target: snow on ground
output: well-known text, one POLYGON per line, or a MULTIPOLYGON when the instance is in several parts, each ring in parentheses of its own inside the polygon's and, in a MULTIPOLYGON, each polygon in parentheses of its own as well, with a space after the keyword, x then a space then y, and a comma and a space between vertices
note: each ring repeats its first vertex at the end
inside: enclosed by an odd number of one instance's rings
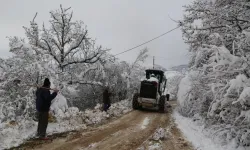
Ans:
POLYGON ((237 148, 234 143, 235 142, 231 142, 231 144, 227 145, 220 145, 220 144, 215 142, 211 137, 211 131, 204 129, 204 126, 200 125, 196 122, 195 123, 192 119, 181 116, 176 110, 173 114, 173 116, 178 127, 183 133, 187 140, 192 143, 195 149, 200 150, 247 150, 247 149, 240 147, 237 148))
POLYGON ((35 129, 36 123, 33 121, 22 121, 22 122, 15 126, 15 125, 8 124, 6 123, 2 123, 0 130, 0 149, 11 148, 9 147, 17 146, 22 143, 24 139, 28 139, 34 136, 36 128, 35 129))
POLYGON ((166 132, 167 128, 166 130, 162 128, 159 128, 159 130, 158 128, 152 136, 152 139, 156 141, 166 138, 166 132))
MULTIPOLYGON (((102 122, 102 121, 111 117, 115 117, 120 116, 132 110, 131 107, 131 102, 128 100, 125 100, 112 104, 110 108, 107 112, 103 112, 101 109, 101 105, 99 103, 94 109, 90 110, 86 110, 83 112, 81 112, 75 107, 68 108, 65 113, 59 109, 56 110, 58 110, 57 115, 57 122, 53 123, 49 123, 47 130, 47 134, 50 135, 54 133, 58 133, 87 128, 87 125, 97 124, 102 122)), ((23 143, 26 140, 35 137, 37 126, 37 122, 33 121, 34 120, 30 121, 24 120, 21 122, 16 124, 4 123, 0 123, 0 149, 4 149, 8 148, 15 147, 23 143)))
POLYGON ((149 123, 149 118, 147 116, 143 121, 141 125, 141 129, 145 129, 149 123))
POLYGON ((150 138, 143 142, 146 143, 148 142, 148 149, 147 147, 146 149, 144 144, 138 148, 136 149, 139 150, 146 150, 144 149, 153 150, 161 150, 163 149, 162 140, 166 139, 169 133, 168 133, 169 128, 157 128, 150 138))
POLYGON ((152 143, 154 144, 150 143, 148 150, 162 150, 162 146, 161 143, 152 143))

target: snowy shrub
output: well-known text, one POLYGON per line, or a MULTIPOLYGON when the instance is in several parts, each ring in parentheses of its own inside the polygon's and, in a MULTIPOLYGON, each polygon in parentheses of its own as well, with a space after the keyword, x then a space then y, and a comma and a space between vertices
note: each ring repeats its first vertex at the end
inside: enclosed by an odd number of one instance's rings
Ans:
POLYGON ((250 2, 247 0, 238 0, 230 1, 224 0, 204 1, 196 0, 191 5, 185 6, 185 14, 184 19, 181 23, 183 31, 184 40, 190 45, 190 50, 191 56, 189 65, 190 67, 190 72, 181 82, 179 86, 178 99, 181 106, 179 110, 182 114, 189 117, 200 116, 202 117, 206 127, 214 131, 213 135, 223 142, 228 143, 234 141, 240 146, 250 146, 250 136, 249 132, 250 124, 249 116, 250 106, 250 96, 249 92, 250 84, 250 64, 249 66, 250 52, 249 50, 250 46, 250 21, 250 2))
POLYGON ((167 82, 166 87, 165 94, 170 94, 170 99, 175 100, 177 99, 177 94, 179 86, 181 79, 185 76, 181 73, 176 71, 167 71, 166 70, 165 75, 167 79, 167 82))

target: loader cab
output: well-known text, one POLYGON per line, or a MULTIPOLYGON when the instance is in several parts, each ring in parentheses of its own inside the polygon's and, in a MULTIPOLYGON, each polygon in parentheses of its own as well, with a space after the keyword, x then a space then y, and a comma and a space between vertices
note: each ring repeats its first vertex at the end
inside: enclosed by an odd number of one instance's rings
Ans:
POLYGON ((149 79, 151 79, 149 78, 153 76, 159 80, 159 83, 161 83, 165 82, 166 78, 165 79, 164 72, 160 70, 147 69, 149 70, 146 70, 146 78, 149 79))
MULTIPOLYGON (((158 91, 158 92, 161 96, 164 92, 166 87, 166 81, 167 81, 163 71, 161 70, 148 69, 147 71, 146 69, 146 78, 149 79, 152 77, 157 78, 159 82, 157 84, 157 88, 155 89, 153 91, 152 87, 153 89, 152 85, 150 89, 149 87, 148 90, 145 90, 145 85, 143 82, 141 85, 141 92, 144 93, 144 92, 147 93, 155 93, 155 94, 151 94, 154 95, 153 97, 155 97, 156 92, 155 91, 155 90, 158 91)), ((149 82, 144 81, 147 83, 149 82)), ((142 97, 144 96, 142 95, 141 95, 142 97)))

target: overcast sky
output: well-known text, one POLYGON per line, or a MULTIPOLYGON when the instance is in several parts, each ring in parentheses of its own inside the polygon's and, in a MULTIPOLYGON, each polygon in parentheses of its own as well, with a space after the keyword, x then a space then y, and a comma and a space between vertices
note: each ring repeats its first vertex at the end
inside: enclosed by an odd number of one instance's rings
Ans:
MULTIPOLYGON (((8 45, 8 40, 5 36, 16 36, 25 37, 22 26, 29 26, 29 21, 32 20, 36 12, 39 12, 36 21, 41 24, 49 21, 49 10, 58 9, 61 3, 64 7, 71 7, 74 13, 73 20, 82 20, 87 26, 90 36, 97 39, 97 44, 103 45, 103 47, 112 48, 111 53, 116 54, 123 51, 140 44, 157 36, 177 26, 176 23, 172 21, 169 17, 178 20, 183 18, 183 10, 182 6, 191 2, 191 0, 0 0, 0 56, 5 58, 10 56, 8 45)), ((188 46, 183 41, 180 29, 178 29, 169 34, 162 37, 146 45, 149 49, 149 54, 152 56, 156 56, 156 63, 167 68, 178 65, 187 64, 188 60, 187 50, 188 46)), ((132 51, 119 56, 120 60, 125 60, 130 62, 134 60, 139 51, 139 50, 146 46, 144 46, 132 51)), ((149 57, 146 63, 151 65, 152 57, 149 57)))

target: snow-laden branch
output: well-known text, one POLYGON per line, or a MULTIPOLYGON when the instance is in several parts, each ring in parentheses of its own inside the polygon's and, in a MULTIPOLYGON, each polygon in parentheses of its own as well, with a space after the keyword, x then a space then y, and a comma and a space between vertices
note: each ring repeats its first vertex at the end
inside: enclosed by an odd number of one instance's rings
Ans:
POLYGON ((79 41, 80 42, 78 42, 74 45, 65 53, 65 57, 67 57, 71 52, 72 54, 72 51, 78 48, 79 48, 79 47, 82 43, 85 38, 86 40, 87 31, 85 31, 85 32, 81 37, 79 41))

